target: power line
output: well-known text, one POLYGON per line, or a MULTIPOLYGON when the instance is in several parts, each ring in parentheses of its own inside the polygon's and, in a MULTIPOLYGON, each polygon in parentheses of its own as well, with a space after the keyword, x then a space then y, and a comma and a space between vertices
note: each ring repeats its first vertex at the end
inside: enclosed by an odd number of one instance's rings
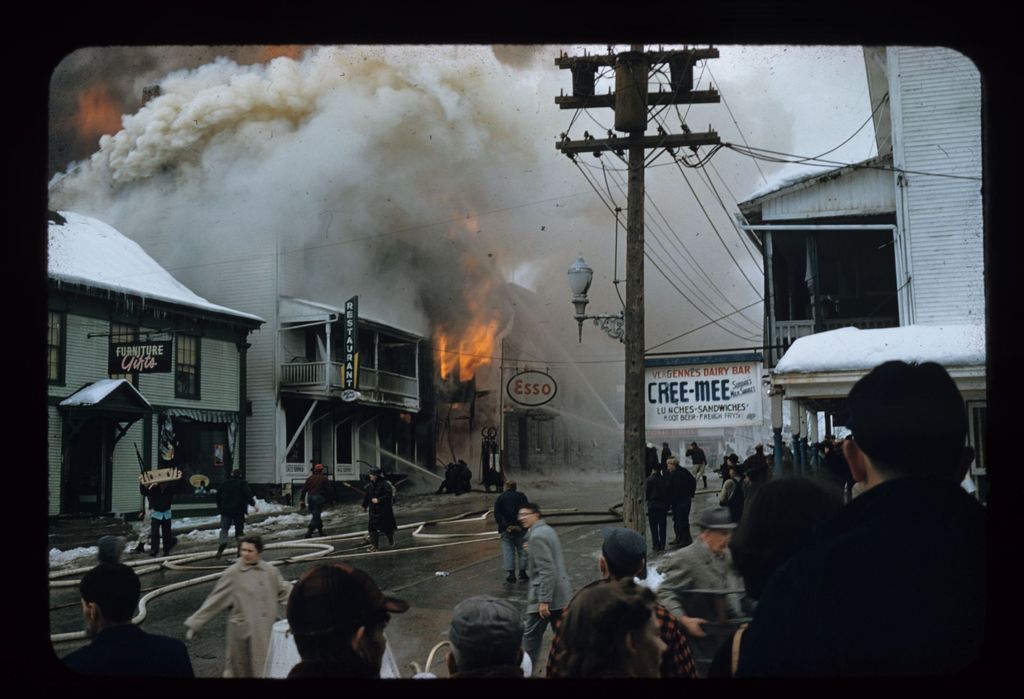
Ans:
POLYGON ((725 242, 693 187, 681 166, 679 166, 679 170, 683 177, 687 185, 715 233, 717 237, 735 265, 740 271, 744 278, 754 291, 760 300, 763 296, 747 275, 725 242))
MULTIPOLYGON (((711 316, 702 310, 700 306, 692 301, 672 280, 660 267, 645 249, 644 255, 652 264, 655 268, 677 292, 685 300, 699 313, 712 322, 708 324, 718 324, 718 321, 711 320, 711 316)), ((573 161, 602 202, 614 216, 618 215, 614 208, 605 199, 600 190, 573 157, 573 161)), ((723 326, 719 325, 722 330, 741 339, 750 339, 749 336, 742 336, 734 332, 723 326)), ((727 317, 735 314, 731 313, 724 316, 727 317)))
MULTIPOLYGON (((694 328, 674 337, 660 343, 649 348, 645 349, 645 353, 686 336, 692 333, 702 329, 717 321, 713 321, 694 328)), ((760 300, 754 302, 743 308, 739 311, 745 310, 762 302, 760 300)), ((715 320, 721 320, 724 318, 719 318, 715 320)))
POLYGON ((834 169, 838 167, 852 167, 858 169, 869 169, 917 175, 977 181, 983 181, 983 177, 957 175, 922 171, 909 170, 893 166, 875 165, 860 163, 852 163, 820 159, 820 162, 814 162, 805 156, 796 155, 767 149, 751 147, 747 149, 731 143, 723 143, 722 146, 747 157, 773 162, 789 164, 805 164, 810 166, 823 167, 834 169), (767 153, 799 159, 793 160, 764 156, 759 153, 767 153))
MULTIPOLYGON (((736 306, 732 303, 723 291, 719 289, 695 259, 660 209, 649 192, 645 192, 646 197, 678 243, 677 249, 681 251, 694 270, 705 277, 708 283, 729 306, 735 310, 736 306)), ((717 312, 722 312, 710 297, 701 290, 699 285, 695 284, 691 288, 692 292, 702 296, 705 302, 717 312)), ((650 230, 652 239, 659 243, 670 259, 674 259, 665 246, 662 240, 658 238, 651 226, 652 222, 645 219, 645 227, 650 230)), ((678 277, 679 281, 685 284, 685 271, 676 263, 683 276, 678 277)), ((620 192, 622 191, 622 184, 617 182, 620 192)), ((687 297, 687 301, 693 302, 687 297)), ((737 327, 743 328, 737 323, 737 327)))
MULTIPOLYGON (((714 77, 709 66, 707 69, 712 80, 714 80, 717 85, 720 97, 740 135, 745 144, 748 142, 740 128, 738 123, 729 106, 721 89, 721 86, 714 77)), ((767 178, 755 160, 755 164, 766 186, 768 183, 767 178)))

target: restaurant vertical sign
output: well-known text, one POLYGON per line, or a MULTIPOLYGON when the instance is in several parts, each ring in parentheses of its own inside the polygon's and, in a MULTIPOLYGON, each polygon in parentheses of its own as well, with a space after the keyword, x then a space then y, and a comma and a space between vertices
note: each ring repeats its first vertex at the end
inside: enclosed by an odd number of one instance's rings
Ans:
POLYGON ((358 384, 358 295, 346 301, 344 308, 344 361, 342 371, 342 399, 346 401, 354 401, 359 397, 358 384))

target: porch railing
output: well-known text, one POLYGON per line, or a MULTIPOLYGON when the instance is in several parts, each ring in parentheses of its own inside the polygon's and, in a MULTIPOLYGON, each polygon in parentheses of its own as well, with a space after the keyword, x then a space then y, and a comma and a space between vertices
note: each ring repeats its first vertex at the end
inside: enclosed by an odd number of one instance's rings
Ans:
MULTIPOLYGON (((814 333, 814 321, 810 319, 775 321, 775 335, 773 344, 781 347, 770 349, 771 366, 775 366, 792 343, 797 339, 814 333)), ((828 331, 846 327, 855 327, 861 329, 872 329, 894 327, 898 327, 899 321, 897 317, 855 317, 853 318, 833 318, 824 320, 822 331, 828 331)))
MULTIPOLYGON (((374 391, 404 398, 419 399, 419 382, 417 378, 405 376, 386 371, 361 367, 359 373, 359 390, 364 391, 374 391)), ((328 363, 322 362, 294 361, 280 365, 280 382, 282 386, 295 387, 322 388, 326 386, 325 375, 328 363)), ((330 366, 330 390, 341 389, 343 363, 331 361, 330 366)))

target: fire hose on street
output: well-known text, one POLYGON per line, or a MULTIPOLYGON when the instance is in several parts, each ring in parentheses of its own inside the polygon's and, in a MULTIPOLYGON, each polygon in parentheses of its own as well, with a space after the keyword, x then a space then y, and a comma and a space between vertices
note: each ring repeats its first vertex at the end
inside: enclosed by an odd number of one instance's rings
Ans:
MULTIPOLYGON (((431 549, 457 546, 498 539, 498 532, 442 533, 427 533, 423 531, 426 527, 462 522, 484 522, 494 511, 489 509, 482 511, 473 511, 434 520, 427 520, 400 525, 397 530, 412 530, 412 537, 423 539, 459 539, 459 541, 394 548, 382 551, 352 553, 336 551, 331 541, 338 542, 366 538, 366 532, 358 531, 308 539, 304 538, 266 544, 265 549, 305 548, 313 550, 308 553, 267 561, 272 565, 284 565, 314 560, 325 560, 408 553, 431 549)), ((178 554, 145 560, 124 562, 141 574, 155 572, 163 568, 180 571, 217 569, 217 571, 162 586, 150 591, 139 600, 139 612, 131 621, 139 625, 146 619, 148 603, 165 594, 215 580, 223 574, 224 566, 195 567, 187 564, 216 557, 216 551, 210 551, 178 554)), ((602 518, 563 522, 552 522, 553 526, 570 526, 622 521, 615 510, 621 503, 604 511, 581 511, 575 508, 545 511, 545 517, 559 517, 564 515, 597 516, 602 518)), ((50 588, 61 588, 78 586, 81 577, 91 566, 49 572, 50 588), (79 576, 70 580, 63 579, 73 575, 79 576)), ((54 644, 81 640, 87 637, 85 631, 51 634, 50 640, 54 644)))

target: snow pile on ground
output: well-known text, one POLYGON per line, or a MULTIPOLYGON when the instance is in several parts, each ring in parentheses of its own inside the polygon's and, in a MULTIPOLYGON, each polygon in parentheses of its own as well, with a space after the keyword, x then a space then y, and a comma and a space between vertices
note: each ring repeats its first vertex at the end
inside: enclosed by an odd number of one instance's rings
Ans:
POLYGON ((60 567, 65 567, 77 563, 81 563, 81 559, 86 558, 90 558, 95 562, 98 551, 98 546, 92 546, 88 547, 79 547, 65 551, 55 548, 50 549, 49 554, 49 564, 51 568, 60 567))

